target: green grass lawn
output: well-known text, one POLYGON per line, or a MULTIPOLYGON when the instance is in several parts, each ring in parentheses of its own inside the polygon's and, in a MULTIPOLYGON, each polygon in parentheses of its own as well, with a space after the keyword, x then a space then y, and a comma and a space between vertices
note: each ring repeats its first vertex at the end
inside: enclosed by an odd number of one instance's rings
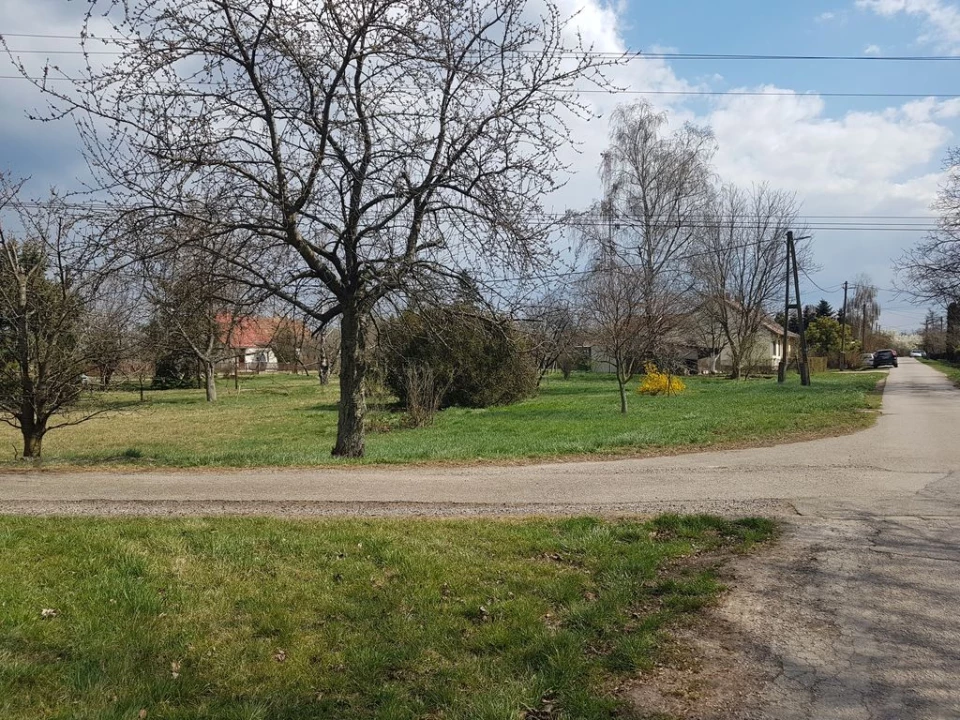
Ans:
MULTIPOLYGON (((773 380, 729 381, 723 379, 689 378, 687 392, 676 397, 643 397, 631 391, 629 415, 620 415, 616 384, 612 376, 583 374, 572 378, 547 377, 538 396, 512 406, 483 409, 449 409, 439 413, 433 426, 419 429, 403 429, 401 413, 383 409, 370 412, 366 463, 499 460, 625 453, 652 453, 723 445, 774 442, 859 429, 872 424, 874 416, 863 410, 878 406, 878 398, 871 395, 880 374, 815 374, 813 388, 801 388, 796 377, 782 387, 773 380)), ((275 375, 246 379, 238 395, 227 381, 222 384, 219 403, 207 404, 200 390, 149 392, 147 401, 80 425, 51 432, 44 441, 44 462, 55 465, 228 466, 280 466, 330 464, 336 429, 336 386, 321 387, 314 377, 275 375)), ((14 449, 20 445, 16 431, 4 428, 0 430, 0 445, 9 448, 0 465, 15 466, 14 449)), ((106 402, 134 403, 136 393, 106 393, 106 402)))
POLYGON ((930 366, 946 375, 956 386, 960 387, 960 366, 943 360, 938 360, 920 359, 923 363, 930 366))
POLYGON ((180 720, 408 719, 495 720, 534 718, 576 719, 637 717, 615 696, 615 680, 651 667, 668 641, 663 631, 713 600, 721 588, 716 573, 724 557, 771 537, 775 529, 769 521, 667 516, 648 522, 584 518, 502 521, 201 519, 151 520, 0 518, 0 716, 5 720, 126 720, 137 718, 180 720))

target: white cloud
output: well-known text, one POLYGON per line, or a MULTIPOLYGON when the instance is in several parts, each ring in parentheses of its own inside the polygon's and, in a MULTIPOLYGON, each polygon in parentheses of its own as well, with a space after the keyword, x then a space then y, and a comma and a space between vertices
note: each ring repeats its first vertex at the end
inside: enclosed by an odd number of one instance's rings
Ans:
POLYGON ((885 17, 892 17, 902 14, 918 17, 924 21, 927 30, 918 39, 921 43, 934 45, 942 51, 954 54, 960 54, 960 7, 944 0, 856 0, 856 6, 885 17))
POLYGON ((865 55, 878 56, 882 54, 881 49, 877 44, 871 44, 866 46, 863 52, 865 55))
POLYGON ((824 23, 829 22, 837 18, 836 13, 827 11, 828 12, 823 12, 815 17, 815 21, 819 23, 824 23))
MULTIPOLYGON (((828 199, 831 204, 841 198, 850 212, 867 213, 892 199, 907 200, 923 208, 930 201, 936 185, 927 172, 928 165, 936 160, 952 133, 939 120, 955 116, 960 110, 955 103, 924 100, 877 112, 854 111, 835 118, 828 116, 824 99, 814 95, 767 95, 758 97, 726 96, 706 118, 716 134, 720 147, 716 162, 721 176, 740 183, 766 182, 797 191, 809 204, 828 199)), ((758 90, 769 93, 790 92, 770 86, 758 90)))
MULTIPOLYGON (((570 129, 580 148, 564 153, 572 171, 569 184, 548 202, 555 209, 584 207, 599 193, 598 164, 607 143, 608 119, 617 104, 646 98, 670 112, 674 123, 690 120, 713 127, 720 147, 715 166, 722 179, 741 184, 767 182, 776 187, 797 192, 806 215, 927 215, 940 181, 939 162, 960 118, 960 100, 919 99, 880 110, 839 112, 832 99, 794 93, 772 85, 740 89, 772 93, 759 96, 724 96, 707 105, 702 97, 695 102, 681 95, 630 95, 584 94, 594 118, 571 120, 570 129)), ((38 125, 23 120, 24 109, 43 102, 27 84, 9 81, 0 97, 0 137, 7 138, 2 147, 23 152, 22 163, 37 162, 54 145, 73 155, 77 140, 70 123, 38 125)), ((872 273, 878 284, 890 286, 890 259, 918 238, 914 235, 854 233, 823 233, 817 238, 816 255, 823 267, 856 268, 872 273)), ((624 9, 598 0, 558 0, 562 14, 579 12, 569 42, 578 34, 597 51, 621 52, 626 48, 622 22, 624 9)), ((676 93, 722 87, 721 78, 704 73, 681 78, 669 63, 653 59, 632 62, 612 70, 609 77, 618 87, 676 93)), ((76 33, 76 20, 59 15, 60 0, 0 0, 0 17, 20 17, 23 30, 42 28, 48 33, 76 33)), ((915 15, 948 30, 957 10, 939 0, 856 0, 859 6, 889 18, 901 13, 915 15)), ((59 181, 68 184, 75 169, 40 168, 34 176, 59 176, 59 181)), ((846 13, 824 13, 816 20, 842 22, 846 13)), ((955 47, 960 55, 960 21, 957 17, 955 47)), ((825 283, 843 282, 843 275, 820 278, 825 283)), ((942 42, 952 34, 943 30, 938 36, 942 42)))

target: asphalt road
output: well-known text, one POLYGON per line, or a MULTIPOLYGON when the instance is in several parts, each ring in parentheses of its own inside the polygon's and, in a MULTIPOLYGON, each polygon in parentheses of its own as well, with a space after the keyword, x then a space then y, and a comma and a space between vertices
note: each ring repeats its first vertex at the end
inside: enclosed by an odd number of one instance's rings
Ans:
POLYGON ((510 514, 540 512, 640 512, 668 510, 777 514, 787 519, 785 536, 773 550, 737 562, 735 587, 717 612, 741 640, 737 648, 765 680, 731 717, 826 720, 960 720, 960 393, 938 372, 905 358, 887 379, 882 416, 873 428, 850 436, 775 447, 650 459, 505 467, 126 473, 100 473, 0 475, 0 513, 45 514, 416 514, 510 514))
POLYGON ((939 373, 906 358, 891 375, 884 393, 884 413, 874 428, 851 436, 747 450, 713 452, 661 458, 508 466, 251 470, 0 474, 0 511, 55 510, 59 512, 134 512, 137 503, 159 501, 166 507, 180 506, 181 511, 309 511, 308 504, 347 504, 340 510, 350 512, 364 504, 436 508, 449 504, 487 506, 494 512, 519 508, 549 510, 566 506, 653 509, 668 505, 692 510, 703 506, 734 511, 784 502, 804 507, 824 501, 860 504, 908 498, 955 469, 960 469, 956 392, 939 373))

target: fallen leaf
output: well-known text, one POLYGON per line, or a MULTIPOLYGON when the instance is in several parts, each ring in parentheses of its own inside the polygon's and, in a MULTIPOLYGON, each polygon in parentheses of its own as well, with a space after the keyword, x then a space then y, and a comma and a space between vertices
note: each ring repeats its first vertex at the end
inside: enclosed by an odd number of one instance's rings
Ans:
POLYGON ((140 718, 140 720, 142 720, 147 717, 147 711, 145 708, 140 710, 138 714, 138 718, 140 718))
POLYGON ((173 679, 177 679, 180 674, 181 665, 181 661, 171 661, 171 675, 173 679))
POLYGON ((286 651, 282 649, 277 649, 276 653, 273 655, 273 659, 278 662, 284 662, 286 659, 286 651))
POLYGON ((59 610, 52 608, 43 608, 40 613, 42 618, 45 619, 56 618, 59 614, 59 610))

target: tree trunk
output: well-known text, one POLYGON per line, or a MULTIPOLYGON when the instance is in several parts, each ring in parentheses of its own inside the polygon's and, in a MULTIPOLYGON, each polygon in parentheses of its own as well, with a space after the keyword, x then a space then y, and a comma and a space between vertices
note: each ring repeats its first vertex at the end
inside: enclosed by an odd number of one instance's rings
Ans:
POLYGON ((214 363, 205 361, 204 364, 205 388, 206 392, 206 402, 216 402, 217 398, 216 377, 214 363))
POLYGON ((622 379, 621 375, 618 372, 617 377, 618 381, 621 404, 621 413, 626 414, 628 409, 627 406, 626 381, 622 379))
POLYGON ((720 357, 720 353, 713 353, 710 359, 711 363, 710 364, 709 375, 716 375, 718 372, 717 367, 720 357))
MULTIPOLYGON (((320 384, 325 386, 329 383, 330 369, 330 365, 326 350, 326 334, 324 330, 320 332, 318 347, 319 351, 318 362, 318 373, 320 384)), ((342 336, 341 343, 342 345, 342 336)))
POLYGON ((32 421, 31 422, 22 424, 21 431, 23 439, 23 455, 24 459, 40 459, 41 455, 43 434, 32 421))
POLYGON ((737 380, 741 379, 743 374, 743 353, 732 348, 731 349, 731 364, 730 379, 737 380))
POLYGON ((364 384, 366 372, 365 341, 362 316, 357 308, 348 304, 344 308, 341 320, 341 335, 340 396, 337 438, 332 452, 333 456, 358 458, 364 456, 364 419, 366 407, 365 403, 364 384))
POLYGON ((319 366, 319 372, 318 372, 320 384, 324 386, 329 385, 330 367, 325 355, 325 353, 321 358, 319 366))

